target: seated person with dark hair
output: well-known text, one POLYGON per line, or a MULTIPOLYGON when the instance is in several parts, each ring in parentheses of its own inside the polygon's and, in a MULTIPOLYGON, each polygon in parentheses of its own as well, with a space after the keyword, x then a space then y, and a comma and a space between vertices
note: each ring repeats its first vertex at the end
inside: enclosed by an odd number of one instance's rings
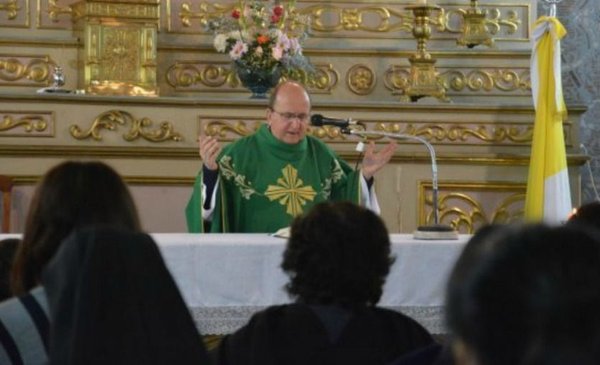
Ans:
POLYGON ((165 264, 158 248, 149 235, 110 228, 96 228, 78 231, 65 240, 42 274, 42 282, 47 294, 51 318, 49 356, 51 365, 132 365, 136 364, 171 365, 206 365, 209 360, 201 338, 180 293, 165 264))
POLYGON ((535 365, 570 364, 585 365, 600 364, 600 317, 597 312, 600 307, 600 238, 597 232, 574 226, 565 226, 554 228, 538 225, 521 227, 502 227, 479 231, 466 246, 451 275, 447 291, 446 313, 449 327, 455 337, 453 347, 456 364, 489 365, 535 365))
POLYGON ((569 217, 567 224, 571 225, 574 224, 581 225, 585 225, 596 229, 600 229, 600 201, 595 201, 583 205, 576 209, 575 213, 569 217))
POLYGON ((117 227, 121 229, 140 231, 139 218, 132 198, 126 185, 117 172, 102 162, 92 161, 86 162, 66 161, 50 169, 37 186, 27 214, 23 237, 15 256, 11 270, 11 292, 17 296, 0 303, 0 364, 5 365, 13 364, 34 365, 47 363, 48 332, 49 324, 46 296, 40 284, 40 278, 42 270, 61 245, 62 241, 73 231, 84 227, 98 225, 117 227))
POLYGON ((268 365, 273 364, 385 364, 405 353, 430 344, 434 341, 427 331, 415 321, 400 313, 376 307, 382 293, 382 288, 392 263, 389 235, 382 220, 372 211, 347 202, 319 204, 304 217, 296 218, 292 224, 291 235, 284 253, 282 268, 291 278, 285 289, 296 299, 294 304, 274 306, 254 315, 248 324, 232 335, 225 337, 219 348, 218 364, 268 365))
POLYGON ((7 238, 0 241, 0 302, 12 297, 12 293, 10 289, 10 273, 13 261, 17 250, 20 243, 20 239, 14 238, 7 238))

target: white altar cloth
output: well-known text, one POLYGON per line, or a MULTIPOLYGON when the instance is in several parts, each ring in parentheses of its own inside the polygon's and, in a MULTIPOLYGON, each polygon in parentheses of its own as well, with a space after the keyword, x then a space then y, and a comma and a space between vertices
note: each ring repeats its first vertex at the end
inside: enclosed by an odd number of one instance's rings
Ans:
MULTIPOLYGON (((157 243, 168 267, 181 292, 202 335, 231 333, 245 324, 254 313, 270 305, 288 303, 290 299, 283 288, 288 279, 280 267, 286 240, 263 234, 151 234, 157 243)), ((459 240, 447 241, 431 241, 417 240, 406 234, 391 234, 392 250, 396 258, 386 282, 383 295, 378 305, 400 311, 412 317, 434 334, 445 333, 443 314, 444 292, 448 275, 469 236, 460 234, 459 240)), ((0 234, 0 239, 11 237, 20 238, 20 234, 0 234)))
MULTIPOLYGON (((232 332, 245 324, 253 313, 270 305, 291 302, 283 288, 288 279, 280 267, 285 240, 264 234, 151 234, 158 244, 167 264, 185 299, 202 334, 224 334, 232 332)), ((393 244, 392 251, 396 258, 386 282, 379 306, 398 310, 414 318, 433 333, 444 333, 443 314, 444 290, 448 275, 469 236, 461 235, 458 241, 432 241, 414 240, 411 235, 393 233, 391 237, 393 244)))

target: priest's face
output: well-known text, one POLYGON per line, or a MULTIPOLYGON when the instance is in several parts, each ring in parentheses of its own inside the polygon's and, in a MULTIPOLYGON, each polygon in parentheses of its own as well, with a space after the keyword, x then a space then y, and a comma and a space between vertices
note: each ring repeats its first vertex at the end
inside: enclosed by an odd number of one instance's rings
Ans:
POLYGON ((296 144, 300 142, 304 139, 308 126, 311 108, 309 96, 301 85, 293 82, 287 82, 279 87, 274 101, 271 107, 267 109, 267 120, 272 134, 281 141, 290 144, 296 144))

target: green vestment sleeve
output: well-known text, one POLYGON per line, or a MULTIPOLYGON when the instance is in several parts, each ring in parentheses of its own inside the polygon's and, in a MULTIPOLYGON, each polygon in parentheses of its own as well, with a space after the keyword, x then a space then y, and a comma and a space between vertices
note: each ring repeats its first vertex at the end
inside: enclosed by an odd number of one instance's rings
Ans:
POLYGON ((202 205, 202 169, 197 176, 194 183, 192 195, 191 196, 186 207, 186 217, 188 232, 192 233, 196 233, 203 232, 202 205))

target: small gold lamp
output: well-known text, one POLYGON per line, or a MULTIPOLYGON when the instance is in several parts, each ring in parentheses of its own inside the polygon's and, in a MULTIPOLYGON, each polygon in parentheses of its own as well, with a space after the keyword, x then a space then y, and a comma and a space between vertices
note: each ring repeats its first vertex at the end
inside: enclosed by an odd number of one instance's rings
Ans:
POLYGON ((457 40, 457 44, 471 48, 482 44, 491 47, 494 45, 494 40, 490 35, 489 31, 486 25, 486 11, 481 9, 478 5, 478 0, 470 0, 470 7, 465 10, 460 9, 463 14, 463 24, 461 37, 457 40))

